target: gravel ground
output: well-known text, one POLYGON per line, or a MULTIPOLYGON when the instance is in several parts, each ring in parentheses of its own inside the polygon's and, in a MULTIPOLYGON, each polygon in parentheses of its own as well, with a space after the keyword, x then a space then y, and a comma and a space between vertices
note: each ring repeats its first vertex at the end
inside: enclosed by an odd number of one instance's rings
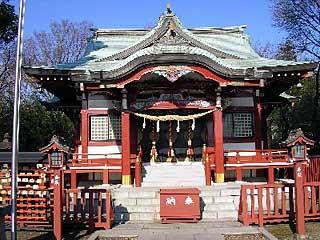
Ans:
MULTIPOLYGON (((264 227, 272 234, 280 240, 290 240, 295 239, 295 225, 293 224, 276 224, 272 225, 268 225, 264 227)), ((320 238, 320 222, 307 222, 305 226, 307 239, 314 240, 319 240, 320 238)))
POLYGON ((261 234, 251 234, 249 235, 225 235, 225 240, 269 240, 266 238, 261 234))

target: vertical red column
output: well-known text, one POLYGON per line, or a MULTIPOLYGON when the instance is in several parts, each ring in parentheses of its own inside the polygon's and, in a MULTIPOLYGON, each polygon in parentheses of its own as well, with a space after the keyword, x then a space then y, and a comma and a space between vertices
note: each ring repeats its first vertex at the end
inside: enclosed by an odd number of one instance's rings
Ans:
POLYGON ((219 183, 224 182, 224 152, 223 131, 223 125, 222 110, 218 109, 214 112, 214 138, 215 158, 215 182, 219 183))
POLYGON ((76 189, 77 187, 77 175, 76 170, 71 170, 71 175, 70 173, 71 177, 71 189, 76 189))
POLYGON ((263 147, 261 145, 262 137, 261 130, 261 126, 262 116, 261 118, 262 112, 262 107, 260 102, 258 101, 260 100, 256 100, 256 108, 257 108, 255 112, 255 148, 259 150, 263 147))
POLYGON ((303 167, 304 167, 301 162, 296 162, 295 165, 294 169, 295 173, 295 194, 296 214, 296 233, 300 238, 298 239, 305 239, 305 231, 304 206, 304 174, 303 167))
POLYGON ((82 158, 86 159, 88 158, 87 153, 88 155, 88 126, 89 128, 88 121, 88 111, 86 110, 81 110, 81 142, 82 150, 81 148, 82 158))
POLYGON ((122 184, 125 185, 130 185, 131 183, 130 163, 130 114, 127 112, 122 112, 121 119, 121 123, 122 137, 121 141, 122 147, 122 184))
POLYGON ((54 233, 55 239, 59 240, 62 239, 62 212, 63 206, 62 201, 63 203, 62 186, 62 171, 60 170, 55 170, 54 173, 54 179, 53 183, 54 187, 54 193, 53 200, 54 204, 53 211, 53 223, 54 233))

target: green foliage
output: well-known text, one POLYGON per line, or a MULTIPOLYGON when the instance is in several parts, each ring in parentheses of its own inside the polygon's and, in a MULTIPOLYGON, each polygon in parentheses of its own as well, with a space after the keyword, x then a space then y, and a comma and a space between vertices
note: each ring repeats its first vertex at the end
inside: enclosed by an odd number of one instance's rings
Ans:
POLYGON ((7 0, 2 0, 0 4, 0 42, 8 43, 10 42, 16 37, 17 33, 18 16, 15 14, 14 10, 14 6, 10 5, 7 0))
MULTIPOLYGON (((291 95, 297 97, 296 101, 291 104, 289 103, 285 105, 275 107, 270 116, 271 121, 272 141, 272 147, 279 147, 279 143, 287 138, 289 131, 294 129, 301 128, 304 132, 307 137, 314 139, 313 125, 314 121, 313 112, 315 107, 314 102, 315 86, 315 82, 313 78, 308 78, 301 81, 303 88, 298 88, 294 85, 290 90, 286 91, 291 95)), ((318 118, 319 116, 319 112, 318 110, 318 118)))
MULTIPOLYGON (((53 135, 63 136, 65 138, 67 145, 71 146, 73 138, 73 125, 69 118, 65 114, 61 112, 49 111, 44 106, 40 104, 38 100, 33 97, 31 99, 23 102, 20 109, 20 140, 19 145, 20 151, 38 151, 38 149, 48 144, 50 140, 53 135)), ((1 138, 5 132, 9 132, 10 136, 12 133, 12 107, 6 107, 7 111, 6 118, 2 120, 0 131, 1 138)))

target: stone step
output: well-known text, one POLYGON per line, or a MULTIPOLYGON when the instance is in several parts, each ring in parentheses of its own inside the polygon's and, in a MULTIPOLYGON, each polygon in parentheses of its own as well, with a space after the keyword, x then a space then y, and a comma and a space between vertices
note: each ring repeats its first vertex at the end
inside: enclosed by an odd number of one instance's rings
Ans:
POLYGON ((204 211, 202 214, 202 220, 206 221, 215 220, 237 220, 238 218, 238 212, 236 211, 221 210, 219 211, 204 211))
POLYGON ((234 204, 232 203, 216 203, 214 204, 206 204, 204 207, 204 211, 227 211, 225 210, 230 211, 236 211, 236 208, 234 204))

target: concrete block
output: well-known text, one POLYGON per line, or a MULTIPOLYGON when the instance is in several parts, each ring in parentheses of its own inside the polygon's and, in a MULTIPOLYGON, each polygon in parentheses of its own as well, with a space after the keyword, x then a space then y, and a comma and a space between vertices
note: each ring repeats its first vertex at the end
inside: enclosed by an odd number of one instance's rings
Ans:
POLYGON ((137 201, 136 199, 132 199, 126 198, 122 199, 118 198, 119 199, 115 199, 114 202, 115 206, 119 205, 126 206, 130 206, 137 205, 137 201))
POLYGON ((129 197, 129 193, 126 191, 112 191, 112 198, 117 199, 123 198, 127 198, 129 197))
POLYGON ((237 220, 238 218, 238 212, 236 211, 219 211, 218 213, 218 217, 217 217, 219 220, 224 219, 237 220))
POLYGON ((152 206, 153 207, 147 206, 128 206, 127 209, 128 212, 131 213, 152 213, 156 212, 156 207, 152 206))
POLYGON ((233 198, 230 196, 216 196, 215 198, 214 196, 213 202, 216 203, 233 203, 233 198))
MULTIPOLYGON (((145 191, 131 191, 133 192, 129 192, 129 198, 155 198, 156 196, 156 192, 152 191, 147 192, 145 191)), ((138 199, 137 201, 139 201, 138 199)))
POLYGON ((140 197, 139 200, 138 198, 136 202, 138 206, 139 205, 160 205, 160 199, 152 198, 144 198, 146 199, 142 198, 142 200, 140 197))
POLYGON ((155 214, 153 213, 131 213, 130 216, 130 221, 154 221, 155 219, 155 214))
POLYGON ((217 212, 213 211, 206 211, 202 213, 202 219, 217 219, 218 215, 217 216, 217 212))
POLYGON ((204 196, 200 198, 200 202, 202 200, 205 204, 209 204, 213 203, 213 197, 206 197, 204 196))
POLYGON ((221 196, 240 196, 240 188, 227 188, 225 189, 221 189, 221 196))
POLYGON ((240 204, 240 196, 231 196, 233 197, 233 201, 234 205, 238 211, 240 204))
POLYGON ((220 192, 222 190, 218 189, 214 189, 212 190, 201 190, 200 196, 205 197, 219 196, 221 195, 220 192))
POLYGON ((214 204, 206 205, 204 208, 205 211, 235 211, 236 209, 233 203, 216 203, 214 204))

